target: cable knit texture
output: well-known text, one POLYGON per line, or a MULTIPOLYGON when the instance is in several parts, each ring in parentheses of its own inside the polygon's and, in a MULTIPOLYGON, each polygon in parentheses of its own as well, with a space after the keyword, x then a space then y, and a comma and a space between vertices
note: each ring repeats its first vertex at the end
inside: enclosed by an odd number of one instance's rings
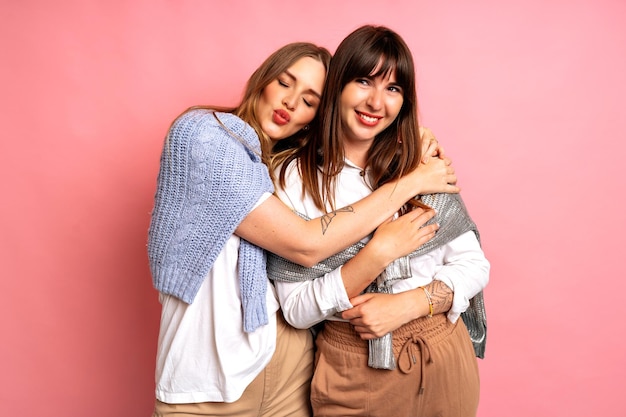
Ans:
MULTIPOLYGON (((154 287, 161 292, 171 295, 191 304, 215 260, 236 228, 265 192, 273 193, 273 186, 266 166, 262 163, 259 139, 252 127, 234 115, 198 109, 186 112, 175 121, 169 132, 163 148, 154 205, 148 235, 148 254, 154 287)), ((239 252, 238 265, 243 313, 244 331, 249 332, 268 322, 265 300, 267 288, 265 251, 241 238, 239 252)))

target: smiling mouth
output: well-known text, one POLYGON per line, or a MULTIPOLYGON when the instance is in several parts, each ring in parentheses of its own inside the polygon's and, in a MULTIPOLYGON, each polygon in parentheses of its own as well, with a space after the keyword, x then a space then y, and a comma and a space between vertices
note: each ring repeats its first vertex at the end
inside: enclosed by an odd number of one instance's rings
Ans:
POLYGON ((358 111, 356 111, 356 112, 359 117, 365 124, 372 125, 377 123, 383 117, 376 117, 367 115, 358 111))

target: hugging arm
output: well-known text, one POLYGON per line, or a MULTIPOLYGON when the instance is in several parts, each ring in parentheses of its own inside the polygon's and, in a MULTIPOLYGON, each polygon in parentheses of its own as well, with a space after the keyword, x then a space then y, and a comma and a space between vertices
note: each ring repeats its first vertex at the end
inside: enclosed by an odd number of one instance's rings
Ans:
POLYGON ((421 162, 424 163, 428 163, 431 157, 436 157, 442 159, 446 158, 444 148, 441 146, 431 130, 428 128, 421 126, 420 125, 419 130, 420 138, 422 147, 421 150, 422 157, 421 162))
MULTIPOLYGON (((488 282, 490 266, 482 251, 474 233, 470 231, 465 233, 438 250, 442 260, 442 264, 434 275, 433 281, 424 287, 430 296, 433 306, 433 314, 446 313, 449 320, 455 322, 469 305, 469 300, 485 288, 488 282)), ((421 287, 397 294, 364 294, 350 300, 355 307, 342 313, 343 318, 349 320, 364 339, 380 337, 410 321, 430 314, 429 300, 425 291, 421 287)))
POLYGON ((419 288, 395 294, 368 293, 360 295, 350 300, 354 307, 342 313, 342 318, 349 320, 363 340, 379 338, 413 320, 430 314, 430 302, 433 304, 433 314, 443 313, 449 310, 452 303, 453 295, 452 290, 440 281, 435 280, 424 287, 430 296, 430 301, 423 289, 419 288))
POLYGON ((349 299, 363 291, 392 261, 411 252, 432 238, 438 228, 437 224, 423 225, 434 216, 433 210, 416 209, 392 221, 387 221, 379 227, 371 240, 358 253, 339 268, 313 280, 295 283, 275 281, 275 285, 285 318, 293 326, 299 328, 308 328, 342 311, 352 307, 349 299))
POLYGON ((428 164, 421 164, 412 172, 396 181, 385 184, 364 199, 327 215, 308 221, 303 220, 275 196, 270 197, 249 213, 239 225, 234 233, 254 244, 301 265, 310 267, 322 260, 340 251, 371 233, 375 228, 393 215, 408 200, 418 194, 437 192, 459 192, 459 188, 454 185, 456 178, 449 160, 432 158, 428 164))

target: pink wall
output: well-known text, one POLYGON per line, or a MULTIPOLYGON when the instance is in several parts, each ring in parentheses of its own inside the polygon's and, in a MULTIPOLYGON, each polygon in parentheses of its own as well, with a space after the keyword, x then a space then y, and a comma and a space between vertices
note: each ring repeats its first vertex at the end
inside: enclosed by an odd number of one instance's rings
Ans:
POLYGON ((492 263, 492 280, 486 292, 489 321, 488 357, 480 363, 482 382, 480 417, 625 415, 626 404, 621 397, 626 375, 622 294, 626 291, 622 236, 626 232, 621 174, 625 153, 626 4, 622 0, 429 2, 423 1, 318 0, 307 6, 283 1, 218 2, 214 1, 30 1, 0 4, 2 163, 0 167, 2 280, 0 401, 3 415, 84 417, 149 415, 153 400, 153 371, 160 308, 148 272, 145 243, 162 139, 169 123, 186 106, 203 103, 231 104, 237 100, 248 74, 276 47, 295 40, 312 40, 333 49, 345 35, 361 23, 385 23, 403 35, 416 55, 423 122, 434 130, 456 164, 467 203, 482 232, 485 249, 492 263))

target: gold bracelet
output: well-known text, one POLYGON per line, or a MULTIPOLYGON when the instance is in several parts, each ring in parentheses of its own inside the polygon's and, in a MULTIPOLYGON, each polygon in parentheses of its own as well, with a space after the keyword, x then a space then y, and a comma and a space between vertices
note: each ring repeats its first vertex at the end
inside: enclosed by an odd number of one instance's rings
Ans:
POLYGON ((434 307, 432 302, 432 298, 430 292, 424 287, 420 287, 424 292, 428 301, 429 305, 429 312, 428 317, 432 318, 433 316, 434 311, 434 307))

